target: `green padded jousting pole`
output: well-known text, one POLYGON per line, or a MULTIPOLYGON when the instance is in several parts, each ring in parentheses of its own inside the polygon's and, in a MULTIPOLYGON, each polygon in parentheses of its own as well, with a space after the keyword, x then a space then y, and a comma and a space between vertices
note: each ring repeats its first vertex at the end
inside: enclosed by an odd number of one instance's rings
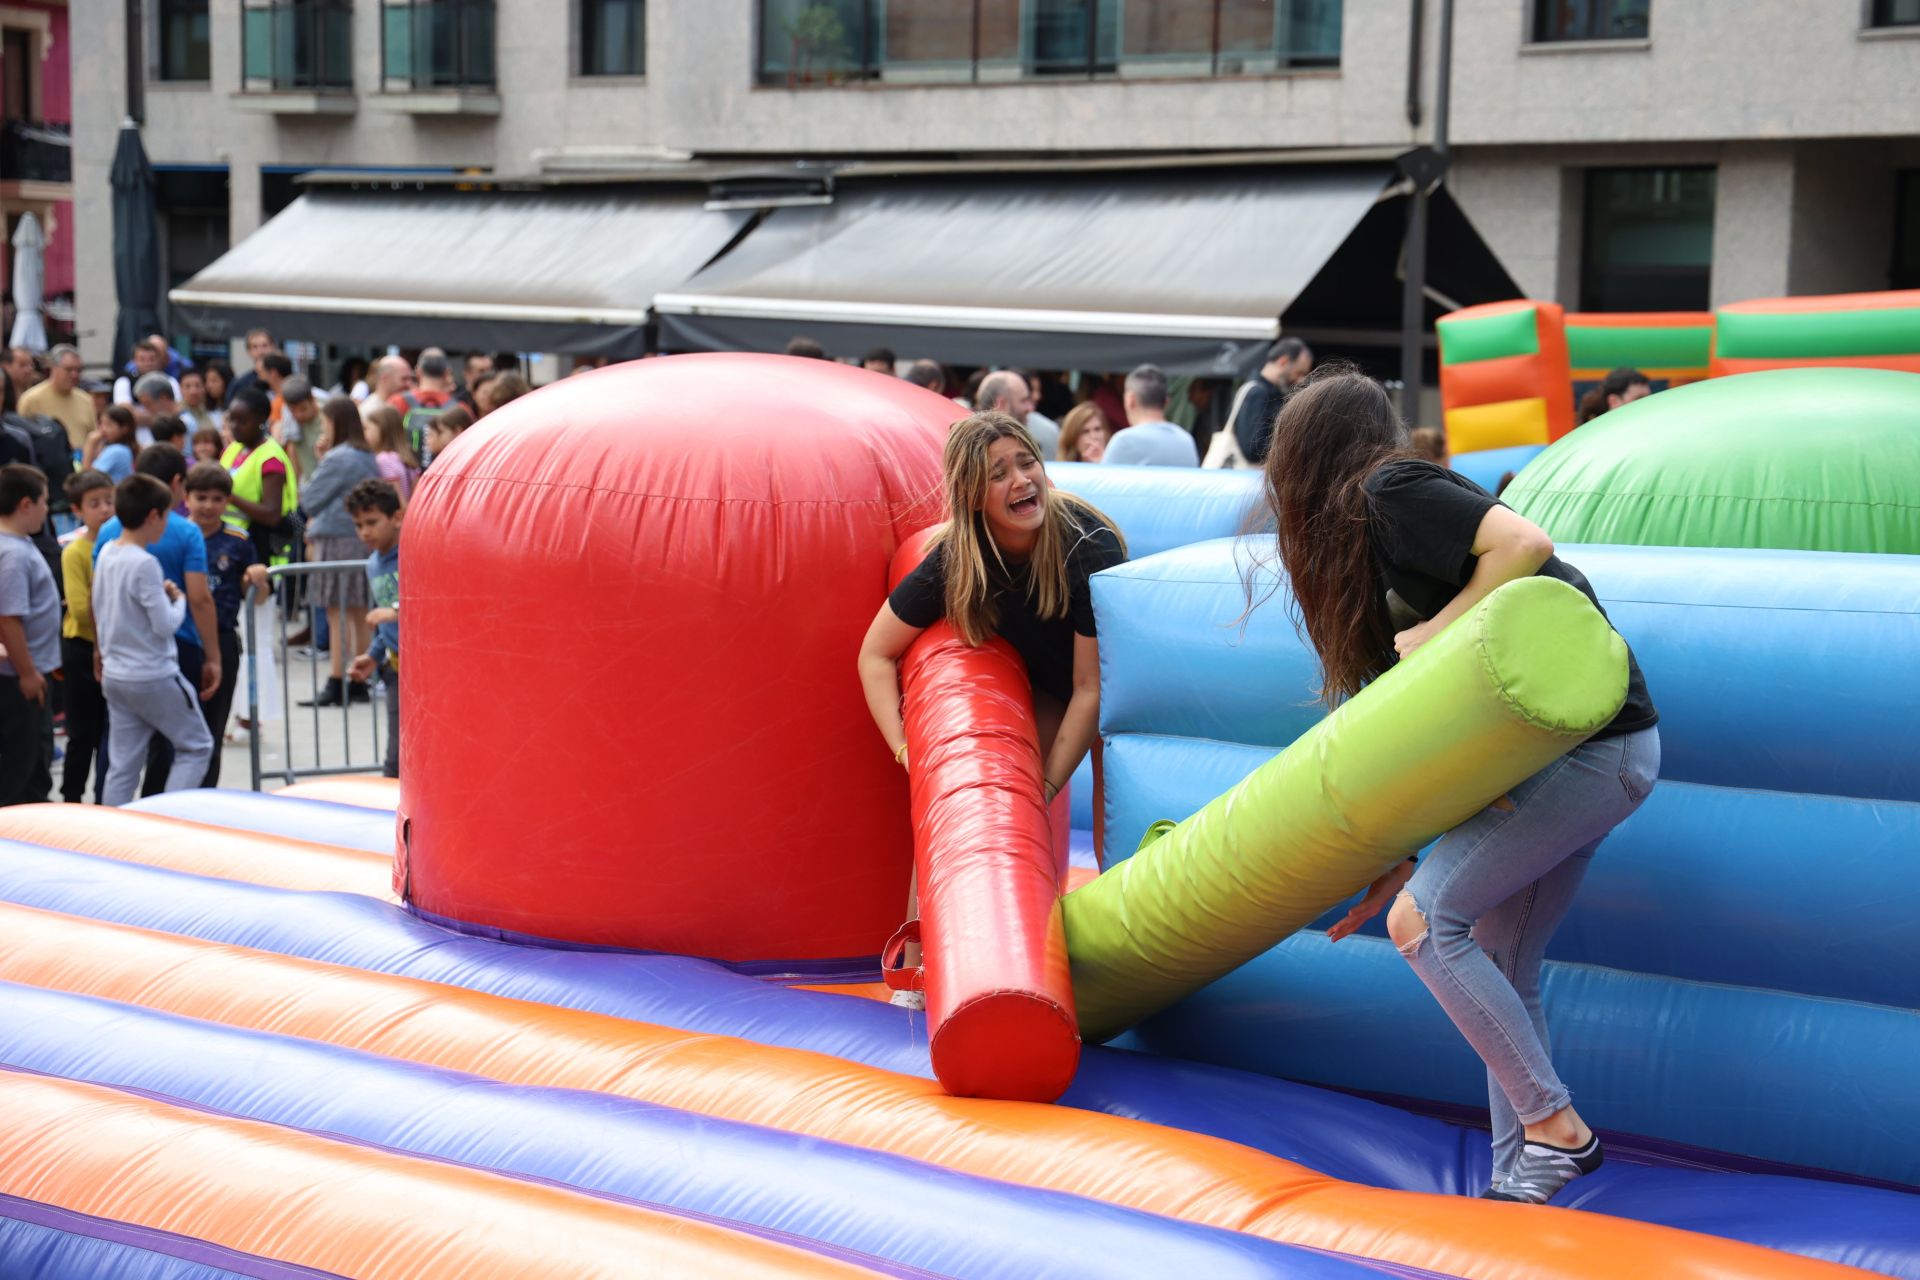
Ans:
POLYGON ((1625 701, 1627 648, 1583 594, 1558 580, 1534 577, 1506 584, 1222 796, 1064 900, 1067 941, 1082 1035, 1101 1041, 1239 967, 1370 883, 1384 870, 1471 816, 1609 722, 1625 701))

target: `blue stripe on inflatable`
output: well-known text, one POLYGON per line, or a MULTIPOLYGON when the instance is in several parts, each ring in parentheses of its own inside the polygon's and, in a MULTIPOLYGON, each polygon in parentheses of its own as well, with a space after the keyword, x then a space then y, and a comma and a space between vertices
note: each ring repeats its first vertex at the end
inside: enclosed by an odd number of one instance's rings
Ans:
POLYGON ((13 1066, 162 1097, 230 1114, 519 1176, 541 1179, 761 1231, 776 1230, 901 1265, 958 1277, 1103 1277, 1129 1271, 1159 1275, 1344 1277, 1379 1274, 1372 1265, 1084 1199, 965 1175, 904 1158, 610 1096, 571 1090, 524 1088, 292 1038, 253 1033, 87 997, 0 983, 0 1060, 13 1066), (900 1203, 908 1186, 910 1213, 876 1212, 876 1207, 900 1203))
POLYGON ((1254 470, 1217 470, 1107 466, 1096 464, 1049 462, 1048 473, 1055 486, 1082 498, 1104 512, 1122 532, 1131 557, 1136 559, 1205 539, 1234 536, 1246 531, 1249 513, 1256 511, 1260 502, 1261 473, 1254 470))
MULTIPOLYGON (((835 1053, 850 1060, 927 1075, 923 1032, 902 1035, 903 1011, 875 1002, 770 987, 699 962, 663 958, 541 952, 444 934, 374 900, 341 895, 299 894, 208 880, 11 842, 0 842, 0 899, 281 951, 294 947, 329 961, 405 972, 425 966, 434 980, 766 1042, 835 1053), (546 1000, 555 985, 570 998, 546 1000)), ((1415 1190, 1473 1194, 1484 1185, 1489 1172, 1485 1136, 1352 1097, 1242 1072, 1106 1049, 1088 1049, 1066 1103, 1242 1142, 1350 1181, 1415 1190)), ((1686 1202, 1646 1211, 1646 1220, 1662 1223, 1661 1211, 1688 1216, 1692 1228, 1766 1244, 1774 1237, 1741 1235, 1751 1224, 1735 1220, 1724 1231, 1704 1224, 1686 1202)), ((1222 1034, 1231 1040, 1299 1012, 1283 1000, 1222 1034)), ((1817 1237, 1818 1222, 1801 1223, 1783 1192, 1778 1231, 1817 1237)), ((1402 1022, 1417 1036, 1434 1028, 1384 1014, 1373 1030, 1387 1036, 1402 1022)), ((1851 1227, 1820 1247, 1838 1251, 1846 1239, 1878 1240, 1851 1227)), ((1726 1175, 1695 1172, 1706 1195, 1726 1175)), ((1407 1053, 1373 1050, 1406 1065, 1407 1053)), ((1604 1197, 1590 1208, 1613 1213, 1604 1197)), ((1341 1058, 1336 1036, 1330 1062, 1341 1058)), ((1435 1096, 1417 1087, 1401 1093, 1435 1096)))
POLYGON ((1491 493, 1496 491, 1501 477, 1508 472, 1517 473, 1548 447, 1535 444, 1451 454, 1451 468, 1491 493))
POLYGON ((0 1275, 9 1280, 314 1280, 340 1280, 334 1274, 257 1257, 163 1231, 117 1222, 0 1194, 0 1275))
MULTIPOLYGON (((1911 716, 1920 692, 1920 556, 1640 547, 1566 546, 1559 552, 1588 575, 1614 622, 1637 653, 1661 716, 1665 778, 1722 786, 1920 802, 1920 752, 1912 751, 1911 716)), ((1103 735, 1140 731, 1283 747, 1315 720, 1312 661, 1286 619, 1284 589, 1254 612, 1244 632, 1227 624, 1245 608, 1242 568, 1250 546, 1216 539, 1117 567, 1094 577, 1092 591, 1101 639, 1103 735)))
MULTIPOLYGON (((1667 979, 1588 966, 1549 963, 1544 989, 1555 1062, 1588 1120, 1601 1127, 1920 1187, 1920 1111, 1910 1079, 1920 1052, 1920 1019, 1910 1010, 1667 979)), ((1321 932, 1301 933, 1142 1026, 1118 1045, 1373 1093, 1484 1106, 1485 1070, 1389 943, 1365 936, 1332 945, 1321 932)), ((1920 1227, 1920 1200, 1914 1200, 1912 1224, 1920 1227)))
POLYGON ((256 792, 208 789, 165 793, 130 803, 127 809, 212 825, 392 855, 395 848, 395 817, 392 812, 301 798, 285 798, 256 792))
MULTIPOLYGON (((1920 844, 1920 804, 1729 789, 1662 781, 1643 807, 1606 840, 1551 948, 1555 959, 1714 983, 1758 987, 1901 1007, 1920 1007, 1920 880, 1889 870, 1905 867, 1920 844), (1675 927, 1671 904, 1685 904, 1685 927, 1675 927)), ((1110 741, 1105 751, 1113 816, 1108 860, 1128 855, 1152 821, 1183 819, 1273 755, 1268 748, 1127 733, 1110 741)), ((1368 928, 1384 937, 1383 917, 1368 928)), ((1322 919, 1323 926, 1344 912, 1337 908, 1322 919)))
MULTIPOLYGON (((778 987, 683 957, 552 951, 454 934, 416 919, 396 906, 356 895, 296 892, 197 877, 13 841, 0 841, 0 901, 399 975, 553 1005, 605 1013, 671 1027, 820 1052, 903 1074, 931 1078, 921 1017, 875 1001, 778 987)), ((1455 1194, 1485 1181, 1485 1141, 1457 1127, 1309 1087, 1090 1047, 1064 1103, 1236 1141, 1352 1182, 1455 1194)))

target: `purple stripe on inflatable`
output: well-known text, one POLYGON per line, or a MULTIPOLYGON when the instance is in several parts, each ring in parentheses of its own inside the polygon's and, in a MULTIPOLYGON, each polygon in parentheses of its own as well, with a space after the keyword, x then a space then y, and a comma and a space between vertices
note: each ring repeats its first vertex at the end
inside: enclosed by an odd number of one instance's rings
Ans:
POLYGON ((693 959, 739 974, 785 985, 874 982, 882 979, 878 954, 860 957, 734 962, 608 945, 571 942, 453 919, 422 910, 410 903, 404 907, 414 917, 457 934, 548 951, 647 957, 672 955, 677 959, 693 959))
MULTIPOLYGON (((851 1264, 875 1273, 905 1280, 951 1280, 944 1274, 904 1264, 776 1228, 604 1190, 580 1186, 555 1178, 474 1164, 435 1153, 415 1151, 335 1131, 311 1128, 275 1121, 276 1127, 348 1146, 480 1172, 591 1197, 671 1217, 687 1219, 851 1264)), ((202 1115, 231 1118, 232 1113, 160 1091, 119 1084, 105 1084, 115 1091, 202 1115)), ((0 1062, 0 1071, 46 1078, 63 1078, 36 1069, 0 1062)), ((295 1274, 319 1275, 302 1267, 295 1274)))
POLYGON ((66 1233, 95 1239, 214 1268, 253 1280, 352 1280, 337 1274, 243 1253, 221 1245, 154 1228, 107 1219, 0 1193, 0 1216, 66 1233))

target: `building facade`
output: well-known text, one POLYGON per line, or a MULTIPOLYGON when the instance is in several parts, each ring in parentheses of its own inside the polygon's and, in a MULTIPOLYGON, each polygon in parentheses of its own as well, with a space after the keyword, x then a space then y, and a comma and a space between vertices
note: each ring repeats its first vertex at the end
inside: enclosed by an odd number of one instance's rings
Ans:
POLYGON ((70 39, 69 14, 65 0, 5 0, 0 5, 0 185, 0 223, 4 223, 4 242, 0 244, 0 280, 7 281, 7 331, 11 329, 14 236, 23 215, 33 214, 44 238, 42 298, 49 333, 56 338, 66 333, 73 319, 75 229, 69 129, 71 124, 70 39))
MULTIPOLYGON (((114 310, 106 175, 120 119, 135 111, 160 182, 168 284, 178 283, 294 199, 298 174, 314 170, 559 176, 700 158, 1031 158, 1253 151, 1373 155, 1430 141, 1434 127, 1439 0, 540 0, 144 0, 130 32, 126 0, 71 0, 78 99, 72 152, 82 253, 76 286, 87 355, 105 356, 114 310), (1424 72, 1409 83, 1416 40, 1424 72)), ((1452 46, 1449 190, 1526 293, 1591 310, 1696 309, 1749 297, 1920 286, 1920 0, 1457 0, 1452 46)))

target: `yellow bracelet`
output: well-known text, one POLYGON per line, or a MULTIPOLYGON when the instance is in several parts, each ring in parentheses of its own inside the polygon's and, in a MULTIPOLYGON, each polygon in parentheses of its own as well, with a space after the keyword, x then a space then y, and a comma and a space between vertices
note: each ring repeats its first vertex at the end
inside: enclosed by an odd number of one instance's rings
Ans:
POLYGON ((908 744, 903 741, 899 748, 894 751, 893 757, 895 764, 902 764, 903 760, 908 748, 908 744))

